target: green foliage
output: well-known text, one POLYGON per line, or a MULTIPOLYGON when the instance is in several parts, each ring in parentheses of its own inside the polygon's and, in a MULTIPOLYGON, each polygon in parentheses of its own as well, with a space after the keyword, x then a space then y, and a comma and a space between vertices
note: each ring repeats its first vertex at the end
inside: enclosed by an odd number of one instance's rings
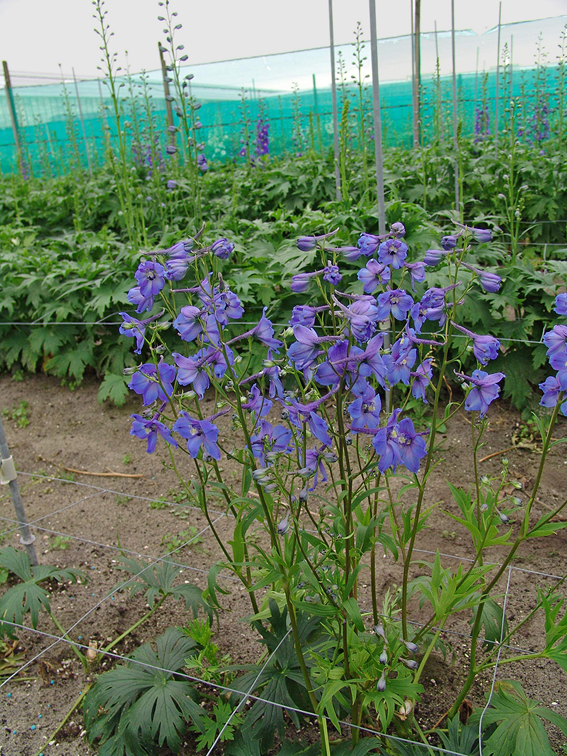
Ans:
POLYGON ((88 738, 91 744, 100 738, 98 753, 102 756, 153 756, 165 744, 175 753, 179 752, 183 736, 190 723, 201 733, 205 733, 208 719, 199 705, 197 691, 189 681, 177 675, 182 672, 185 658, 195 650, 195 643, 178 629, 171 628, 156 639, 156 650, 149 644, 144 644, 129 657, 131 661, 99 676, 85 699, 83 712, 88 738))
POLYGON ((2 410, 2 416, 15 422, 16 426, 21 429, 26 428, 31 422, 28 416, 29 406, 27 401, 21 400, 18 405, 11 410, 5 409, 2 410))
MULTIPOLYGON (((260 694, 263 700, 256 700, 246 713, 243 729, 243 736, 258 739, 264 750, 270 748, 276 731, 283 735, 286 726, 283 706, 288 705, 287 713, 298 729, 301 723, 300 717, 294 709, 309 710, 310 705, 295 648, 293 638, 287 625, 287 609, 281 611, 275 601, 270 600, 270 615, 267 628, 261 622, 255 622, 254 626, 261 636, 261 641, 272 656, 268 664, 246 665, 240 668, 248 671, 234 681, 230 687, 239 691, 260 694), (273 706, 265 701, 277 702, 280 706, 273 706)), ((303 646, 314 641, 319 629, 320 622, 319 618, 307 618, 300 615, 298 619, 300 640, 303 646)), ((241 700, 233 695, 233 702, 241 700)))
POLYGON ((167 561, 160 561, 150 566, 132 558, 122 557, 120 561, 119 568, 131 573, 135 578, 128 583, 128 589, 132 595, 143 590, 146 602, 151 608, 156 600, 170 596, 177 600, 181 599, 185 601, 187 610, 191 609, 193 616, 197 617, 199 610, 205 611, 210 618, 213 612, 203 596, 203 592, 197 587, 188 583, 175 585, 175 581, 179 578, 179 567, 167 561))
POLYGON ((54 536, 50 541, 49 548, 50 551, 60 550, 63 551, 67 550, 70 546, 71 542, 71 538, 67 536, 58 536, 54 536))
MULTIPOLYGON (((483 738, 483 753, 487 756, 553 756, 554 752, 552 749, 542 721, 546 720, 560 729, 567 736, 567 719, 555 712, 528 698, 517 681, 500 681, 492 698, 490 706, 483 715, 483 731, 493 725, 497 725, 488 737, 483 738)), ((476 710, 469 723, 478 725, 481 712, 476 710)))
POLYGON ((40 611, 51 614, 51 594, 39 584, 49 581, 63 582, 67 581, 76 582, 86 578, 82 571, 74 569, 62 569, 48 565, 31 566, 26 553, 8 546, 0 549, 0 568, 16 576, 19 580, 0 597, 0 634, 15 637, 16 628, 12 627, 10 623, 17 625, 23 624, 25 615, 29 612, 32 627, 37 628, 40 611))

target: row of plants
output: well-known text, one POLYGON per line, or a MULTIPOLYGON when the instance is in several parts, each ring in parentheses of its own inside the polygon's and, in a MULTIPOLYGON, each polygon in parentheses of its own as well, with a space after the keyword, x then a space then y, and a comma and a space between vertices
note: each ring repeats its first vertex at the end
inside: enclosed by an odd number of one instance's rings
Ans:
MULTIPOLYGON (((13 371, 45 369, 75 386, 89 369, 105 382, 101 397, 121 401, 126 393, 121 371, 133 363, 125 341, 118 332, 117 313, 126 305, 130 262, 180 239, 194 237, 201 229, 190 209, 183 180, 159 203, 141 198, 148 178, 142 169, 136 177, 130 176, 128 194, 140 198, 145 244, 136 244, 130 236, 117 198, 116 183, 120 178, 103 169, 91 180, 78 181, 67 177, 49 181, 23 181, 16 177, 2 180, 6 190, 0 200, 0 272, 3 283, 0 368, 13 371)), ((498 266, 505 285, 497 298, 479 298, 463 317, 466 324, 511 341, 503 360, 524 366, 517 385, 506 393, 518 407, 525 407, 533 385, 543 378, 544 351, 518 342, 537 342, 551 325, 550 314, 555 290, 567 274, 564 243, 567 194, 561 149, 552 147, 543 156, 524 146, 510 145, 497 155, 490 144, 475 154, 475 144, 463 142, 461 151, 462 205, 460 213, 452 207, 455 168, 450 155, 439 146, 413 151, 391 150, 385 153, 386 215, 390 223, 405 217, 409 242, 425 250, 451 219, 468 218, 499 231, 497 240, 479 261, 498 266)), ((266 304, 277 323, 287 319, 298 299, 287 283, 290 272, 307 268, 312 254, 297 250, 288 240, 306 228, 330 228, 339 223, 343 242, 364 231, 378 231, 376 199, 360 180, 363 156, 348 150, 342 200, 336 201, 331 156, 326 162, 309 155, 300 158, 266 161, 255 167, 217 166, 198 178, 201 213, 208 215, 204 239, 229 238, 237 247, 228 277, 231 287, 254 312, 266 304)), ((354 273, 344 281, 347 292, 356 280, 354 273)))

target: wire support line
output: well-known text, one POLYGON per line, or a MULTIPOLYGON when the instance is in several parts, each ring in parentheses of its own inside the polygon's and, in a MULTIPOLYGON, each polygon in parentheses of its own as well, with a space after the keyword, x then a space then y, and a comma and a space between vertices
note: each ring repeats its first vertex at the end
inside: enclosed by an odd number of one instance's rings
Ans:
MULTIPOLYGON (((146 497, 121 491, 99 487, 94 485, 52 476, 18 471, 18 475, 25 475, 31 477, 36 477, 42 479, 80 486, 95 489, 100 492, 126 497, 143 501, 152 502, 156 501, 156 498, 146 497)), ((180 507, 193 510, 198 512, 202 512, 201 508, 188 504, 182 504, 174 502, 164 501, 163 503, 169 506, 176 507, 180 507)), ((209 509, 208 511, 213 515, 226 513, 219 510, 209 509)), ((61 510, 57 510, 54 514, 61 510)))
POLYGON ((249 688, 247 692, 241 694, 241 699, 238 704, 233 710, 215 739, 207 753, 206 756, 210 756, 221 739, 224 732, 229 725, 233 717, 234 717, 253 691, 261 676, 271 660, 276 654, 279 649, 292 632, 291 626, 288 631, 268 658, 249 688))
MULTIPOLYGON (((142 667, 149 670, 169 674, 219 691, 242 696, 243 692, 230 687, 202 679, 192 675, 143 662, 112 651, 98 650, 98 653, 113 659, 142 667)), ((13 622, 5 621, 4 624, 53 640, 54 642, 0 684, 1 688, 42 655, 61 642, 85 652, 89 647, 84 644, 71 640, 63 636, 59 636, 13 622)), ((447 749, 429 744, 421 743, 382 732, 343 720, 338 720, 340 725, 366 733, 378 738, 385 738, 394 742, 404 743, 417 746, 450 756, 467 756, 467 754, 447 749)), ((314 718, 318 716, 313 712, 264 698, 249 692, 246 698, 307 717, 314 718)), ((328 723, 333 724, 328 716, 320 714, 328 723)))
POLYGON ((511 580, 512 567, 509 567, 508 572, 508 577, 502 612, 500 639, 500 647, 499 647, 495 664, 489 695, 485 706, 481 713, 478 726, 479 748, 479 756, 483 756, 482 731, 482 725, 484 717, 491 703, 493 697, 496 681, 499 664, 502 648, 502 641, 504 637, 505 629, 505 623, 507 604, 511 580))
MULTIPOLYGON (((64 532, 42 527, 34 526, 35 530, 50 534, 56 536, 60 536, 81 542, 89 545, 111 550, 145 559, 152 560, 154 564, 158 562, 164 563, 179 568, 204 574, 208 574, 208 570, 203 569, 170 560, 163 556, 159 557, 149 554, 143 554, 120 546, 116 546, 102 543, 64 532)), ((231 575, 226 575, 221 572, 218 576, 224 579, 240 583, 239 579, 231 575)), ((1 539, 8 533, 13 533, 16 528, 0 535, 1 539)), ((12 522, 17 522, 0 516, 0 520, 12 522)))
MULTIPOLYGON (((70 509, 81 503, 99 495, 100 495, 100 492, 95 492, 59 509, 52 513, 40 517, 26 523, 31 527, 36 523, 55 515, 70 509)), ((0 520, 17 523, 17 526, 0 534, 1 538, 11 534, 20 528, 25 523, 9 518, 0 517, 0 520)))
MULTIPOLYGON (((116 593, 122 590, 156 563, 152 562, 130 578, 114 588, 113 590, 97 602, 65 632, 64 637, 59 639, 35 656, 2 682, 0 682, 0 688, 1 688, 23 670, 27 668, 45 653, 52 649, 60 641, 79 625, 99 607, 116 593)), ((178 551, 191 543, 204 534, 211 527, 208 523, 200 532, 194 535, 186 542, 177 547, 172 553, 178 551)), ((213 521, 212 525, 216 524, 224 515, 222 514, 213 521)))

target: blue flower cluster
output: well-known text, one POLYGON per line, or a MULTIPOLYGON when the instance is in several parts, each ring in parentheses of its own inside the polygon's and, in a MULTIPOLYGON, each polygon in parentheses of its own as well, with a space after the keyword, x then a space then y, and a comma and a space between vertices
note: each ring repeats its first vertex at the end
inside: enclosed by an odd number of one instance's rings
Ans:
MULTIPOLYGON (((567 417, 567 325, 558 324, 554 326, 552 330, 544 335, 542 339, 547 348, 547 354, 550 366, 556 371, 556 375, 548 377, 543 383, 539 384, 540 389, 545 392, 539 404, 549 408, 554 407, 560 402, 560 413, 567 417)), ((560 315, 567 316, 567 293, 557 295, 555 302, 555 311, 560 315)))
MULTIPOLYGON (((426 453, 425 433, 418 432, 401 405, 384 413, 385 399, 397 385, 405 389, 398 394, 427 402, 427 389, 432 384, 434 359, 430 348, 443 346, 445 342, 421 337, 426 322, 436 323, 445 340, 455 329, 472 341, 473 353, 482 367, 497 357, 500 344, 493 337, 478 335, 452 322, 457 301, 454 293, 463 283, 427 289, 417 300, 414 287, 425 280, 425 269, 448 257, 468 268, 486 291, 500 285, 499 276, 467 265, 457 258, 457 239, 465 233, 483 243, 491 232, 463 227, 441 241, 442 250, 429 250, 423 261, 409 262, 403 223, 394 223, 387 235, 361 234, 357 247, 329 247, 335 232, 298 238, 297 247, 304 252, 318 248, 327 264, 317 271, 293 276, 290 287, 294 293, 306 292, 315 278, 327 304, 319 306, 301 305, 294 307, 285 341, 275 338, 273 326, 265 311, 255 327, 230 338, 227 330, 245 314, 241 302, 219 275, 216 285, 210 273, 196 286, 171 291, 186 295, 187 301, 174 316, 173 325, 182 341, 195 347, 187 353, 172 352, 173 365, 161 359, 140 366, 134 373, 128 387, 141 396, 145 407, 159 403, 151 417, 133 415, 132 434, 147 440, 148 452, 153 452, 159 435, 170 445, 177 446, 172 431, 185 440, 191 458, 220 459, 219 430, 213 420, 235 409, 249 418, 248 449, 261 466, 254 472, 256 482, 268 490, 276 487, 276 460, 295 458, 298 464, 295 474, 306 480, 303 493, 328 480, 326 466, 335 462, 341 445, 369 435, 380 473, 402 466, 416 474, 426 453), (212 382, 236 390, 227 407, 210 418, 191 417, 182 401, 169 428, 164 413, 181 388, 202 400, 212 382), (254 339, 267 350, 261 370, 250 377, 239 373, 237 350, 254 339), (361 294, 339 292, 342 275, 337 262, 341 255, 346 259, 369 258, 357 275, 364 288, 361 294), (290 391, 284 388, 286 372, 295 374, 299 389, 290 391), (267 417, 279 404, 281 423, 273 424, 267 417), (338 422, 335 412, 342 406, 345 422, 338 422), (402 287, 406 279, 411 283, 412 294, 402 287), (384 336, 395 334, 391 347, 384 336)), ((183 241, 140 263, 136 275, 137 284, 127 296, 139 313, 153 308, 156 297, 162 296, 166 308, 169 300, 162 293, 167 282, 182 281, 191 266, 207 256, 226 261, 235 246, 224 238, 198 250, 194 240, 183 241)), ((497 397, 503 374, 475 370, 470 377, 458 374, 470 383, 465 406, 484 416, 490 403, 497 397)), ((162 316, 163 312, 141 321, 123 312, 122 334, 136 338, 136 353, 141 353, 148 324, 162 316)))

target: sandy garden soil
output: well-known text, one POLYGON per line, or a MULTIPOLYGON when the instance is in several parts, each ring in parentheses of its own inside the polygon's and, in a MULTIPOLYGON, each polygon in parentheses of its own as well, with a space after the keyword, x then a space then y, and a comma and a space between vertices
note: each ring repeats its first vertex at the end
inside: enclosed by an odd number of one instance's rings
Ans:
MULTIPOLYGON (((121 552, 145 562, 165 555, 172 548, 194 537, 194 543, 179 548, 167 558, 179 565, 183 579, 205 589, 209 567, 223 557, 202 513, 178 502, 179 481, 166 466, 170 459, 162 443, 150 458, 143 442, 129 435, 129 415, 140 410, 138 397, 132 397, 124 408, 97 404, 97 384, 88 382, 72 393, 47 376, 39 375, 17 382, 0 375, 0 409, 9 445, 19 473, 18 481, 29 521, 33 523, 40 563, 84 569, 89 582, 54 589, 51 605, 59 621, 79 643, 103 645, 121 634, 147 611, 143 595, 115 591, 117 584, 131 576, 117 568, 121 552), (21 429, 11 415, 22 401, 29 403, 24 413, 30 423, 21 429), (152 504, 163 495, 169 504, 152 504), (107 475, 86 475, 72 470, 107 475)), ((58 633, 47 616, 41 617, 37 632, 19 631, 17 650, 27 667, 0 688, 0 753, 6 756, 33 756, 43 750, 44 756, 84 756, 95 753, 87 743, 80 713, 75 712, 52 746, 47 741, 88 681, 68 644, 49 636, 58 633)), ((501 587, 507 594, 508 619, 521 619, 536 603, 537 589, 548 586, 567 573, 567 529, 556 536, 526 542, 501 587)), ((539 459, 536 445, 515 446, 523 428, 518 413, 501 404, 490 407, 491 427, 482 453, 489 458, 481 464, 481 473, 492 476, 500 472, 502 455, 492 454, 506 448, 512 476, 523 485, 519 495, 525 501, 533 483, 539 459)), ((417 713, 429 726, 446 711, 465 674, 467 622, 455 621, 444 636, 455 652, 455 662, 435 655, 427 666, 424 681, 426 691, 417 713)), ((442 502, 442 509, 456 511, 445 479, 464 487, 472 485, 469 418, 462 413, 453 418, 441 440, 429 503, 442 502)), ((250 612, 250 602, 239 583, 228 576, 221 580, 226 590, 214 642, 237 663, 256 662, 261 650, 244 619, 250 612)), ((500 679, 520 679, 526 692, 567 717, 567 677, 553 661, 541 660, 531 665, 508 665, 497 672, 500 679)), ((439 511, 419 535, 419 557, 429 560, 438 548, 448 560, 470 559, 471 551, 463 530, 439 511)), ((170 600, 155 615, 113 650, 124 656, 173 625, 183 625, 191 618, 181 603, 170 600)), ((565 445, 553 448, 537 502, 537 515, 567 498, 567 462, 565 445)), ((19 535, 13 524, 14 513, 6 486, 0 490, 0 532, 4 532, 2 545, 18 545, 19 535)), ((380 595, 400 581, 401 569, 389 555, 381 560, 378 582, 380 595)), ((526 650, 541 647, 543 624, 538 617, 525 625, 516 641, 526 650)), ((214 504, 216 525, 224 541, 231 539, 232 525, 219 502, 214 504)), ((474 705, 482 703, 493 679, 487 675, 472 692, 469 698, 474 705)), ((369 585, 362 584, 359 601, 364 610, 371 607, 369 585)), ((194 745, 189 740, 181 754, 195 754, 194 745)), ((567 422, 563 420, 555 435, 566 436, 567 422)), ((414 622, 423 617, 417 605, 411 609, 414 622)), ((0 669, 0 684, 15 669, 0 669)), ((114 665, 110 658, 100 664, 99 671, 114 665)), ((561 752, 561 739, 552 733, 557 752, 561 752)), ((229 462, 223 462, 227 475, 234 475, 229 462)))

